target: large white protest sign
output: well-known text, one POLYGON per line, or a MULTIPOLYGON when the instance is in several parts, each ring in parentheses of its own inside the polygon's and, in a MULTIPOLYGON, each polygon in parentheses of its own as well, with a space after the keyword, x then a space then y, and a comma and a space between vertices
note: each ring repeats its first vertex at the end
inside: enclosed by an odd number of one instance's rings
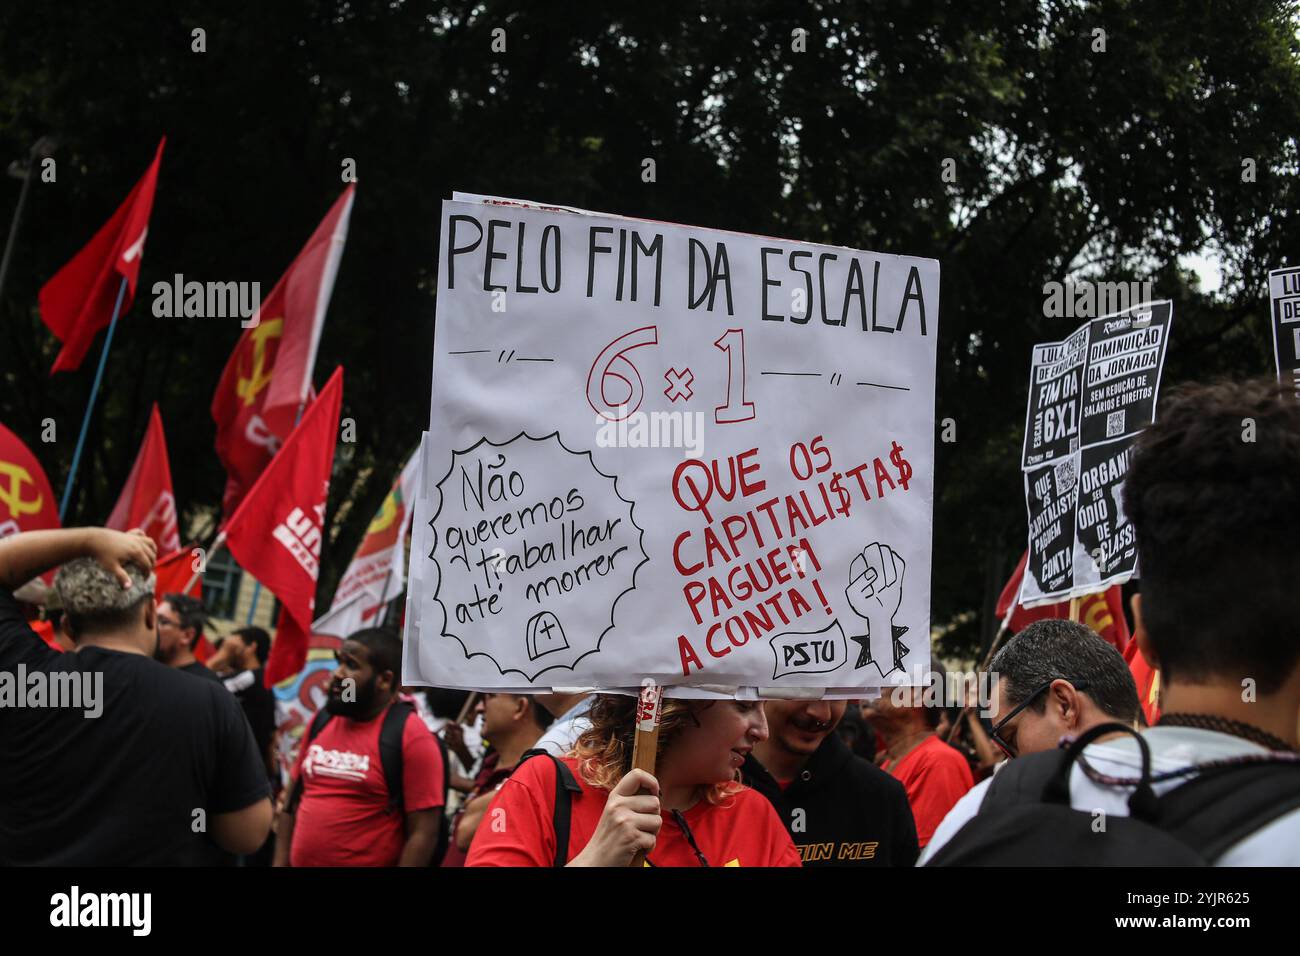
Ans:
POLYGON ((1300 400, 1300 266, 1272 270, 1269 275, 1270 287, 1271 321, 1275 356, 1279 381, 1292 389, 1296 397, 1300 400))
POLYGON ((635 686, 645 679, 681 689, 849 690, 915 682, 928 667, 935 366, 939 316, 938 263, 927 260, 529 205, 455 201, 443 204, 432 405, 410 557, 404 682, 478 689, 635 686))
POLYGON ((1030 607, 1096 592, 1131 579, 1138 569, 1135 534, 1122 509, 1122 491, 1133 436, 1153 421, 1172 316, 1172 303, 1164 301, 1142 305, 1083 324, 1063 342, 1036 345, 1033 352, 1022 465, 1029 522, 1029 555, 1018 604, 1030 607))

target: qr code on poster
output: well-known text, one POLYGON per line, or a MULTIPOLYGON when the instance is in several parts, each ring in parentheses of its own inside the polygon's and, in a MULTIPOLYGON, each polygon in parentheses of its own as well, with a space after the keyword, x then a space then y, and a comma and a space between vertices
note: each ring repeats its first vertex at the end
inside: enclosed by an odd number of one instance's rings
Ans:
POLYGON ((1106 424, 1106 437, 1110 438, 1124 434, 1125 424, 1125 410, 1122 409, 1108 414, 1106 424))
POLYGON ((1059 495, 1070 491, 1074 487, 1076 475, 1074 458, 1068 458, 1056 466, 1054 474, 1059 495))

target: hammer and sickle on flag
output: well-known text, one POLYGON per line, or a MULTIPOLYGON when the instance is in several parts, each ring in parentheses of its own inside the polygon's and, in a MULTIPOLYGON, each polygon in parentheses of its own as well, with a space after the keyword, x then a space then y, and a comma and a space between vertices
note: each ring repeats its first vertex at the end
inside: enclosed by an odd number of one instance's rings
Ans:
POLYGON ((1113 626, 1114 620, 1106 603, 1103 594, 1090 595, 1085 599, 1089 604, 1083 616, 1083 622, 1095 632, 1100 635, 1108 628, 1113 626))
POLYGON ((24 499, 22 493, 23 484, 36 484, 27 469, 13 463, 0 461, 0 478, 8 478, 7 490, 0 484, 0 499, 7 507, 11 518, 39 513, 44 503, 43 496, 37 491, 34 499, 24 499))
POLYGON ((272 381, 272 372, 267 369, 267 352, 268 342, 281 336, 283 328, 283 317, 261 322, 253 331, 251 336, 253 345, 252 368, 246 377, 243 373, 242 362, 237 387, 237 394, 243 401, 245 406, 250 406, 255 402, 258 395, 272 381))

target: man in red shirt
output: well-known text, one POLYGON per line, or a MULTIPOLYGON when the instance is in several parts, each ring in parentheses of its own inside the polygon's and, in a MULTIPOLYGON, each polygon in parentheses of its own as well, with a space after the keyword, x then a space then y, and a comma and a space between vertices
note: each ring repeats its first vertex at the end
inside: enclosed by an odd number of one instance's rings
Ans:
MULTIPOLYGON (((863 716, 871 723, 883 745, 884 755, 881 767, 899 780, 905 788, 915 821, 919 848, 924 848, 947 813, 975 783, 968 761, 960 752, 938 738, 935 730, 943 712, 941 693, 933 706, 923 706, 924 687, 883 688, 880 698, 863 704, 863 716)), ((936 664, 931 679, 939 681, 942 690, 943 674, 936 664)))
POLYGON ((427 866, 435 852, 444 802, 444 767, 438 744, 412 707, 397 700, 402 644, 395 631, 372 627, 353 634, 337 652, 338 667, 333 674, 325 711, 332 715, 309 741, 310 728, 304 735, 285 805, 278 816, 275 866, 427 866), (390 708, 400 708, 396 720, 402 720, 400 741, 401 794, 390 794, 380 736, 390 708))
POLYGON ((467 796, 451 825, 452 845, 442 863, 445 867, 463 867, 474 837, 495 794, 514 771, 524 753, 533 748, 554 718, 532 696, 503 693, 485 693, 480 698, 474 713, 483 715, 483 737, 491 743, 492 751, 485 757, 481 768, 474 781, 474 788, 467 796))

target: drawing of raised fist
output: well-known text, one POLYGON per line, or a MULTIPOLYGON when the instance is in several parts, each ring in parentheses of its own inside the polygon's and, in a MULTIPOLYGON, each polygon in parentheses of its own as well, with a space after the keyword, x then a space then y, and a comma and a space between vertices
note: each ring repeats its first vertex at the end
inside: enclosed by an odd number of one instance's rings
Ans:
MULTIPOLYGON (((901 660, 907 650, 899 639, 908 629, 894 624, 894 618, 901 604, 905 563, 899 554, 887 545, 877 542, 869 545, 852 560, 849 571, 849 582, 845 592, 846 598, 855 614, 866 621, 866 633, 851 637, 862 647, 855 668, 874 662, 883 676, 902 666, 901 660)), ((846 631, 853 632, 851 622, 846 622, 846 631)))

